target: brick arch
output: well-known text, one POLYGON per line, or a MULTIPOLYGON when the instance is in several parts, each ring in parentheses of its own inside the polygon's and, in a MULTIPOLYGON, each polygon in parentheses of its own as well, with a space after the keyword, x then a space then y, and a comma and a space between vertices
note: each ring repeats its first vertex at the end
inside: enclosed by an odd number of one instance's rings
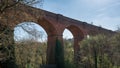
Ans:
POLYGON ((48 36, 49 35, 56 35, 57 31, 56 33, 56 29, 52 24, 45 20, 43 20, 41 21, 36 22, 32 21, 24 21, 17 24, 15 24, 14 29, 17 25, 27 22, 29 22, 27 23, 31 22, 36 24, 40 26, 44 29, 48 36))
POLYGON ((55 27, 52 23, 47 20, 43 18, 42 20, 40 19, 39 19, 37 24, 41 25, 44 29, 46 32, 48 36, 57 35, 57 31, 55 27))
POLYGON ((57 33, 56 29, 53 24, 45 19, 40 20, 42 19, 38 19, 38 21, 23 21, 19 23, 15 24, 14 23, 14 28, 17 24, 18 25, 24 22, 32 22, 36 24, 41 26, 45 31, 46 32, 48 37, 47 40, 48 40, 47 43, 47 53, 46 56, 47 54, 46 59, 47 64, 54 64, 55 63, 54 54, 55 51, 54 50, 56 39, 57 33))
POLYGON ((74 39, 76 36, 81 36, 79 37, 84 38, 84 34, 82 30, 78 27, 74 25, 69 25, 71 26, 67 26, 66 29, 70 30, 73 35, 74 39))
POLYGON ((74 51, 74 61, 78 61, 79 59, 77 55, 79 54, 80 46, 79 48, 80 44, 79 46, 80 41, 84 38, 84 34, 82 30, 77 26, 73 25, 69 25, 71 26, 67 26, 66 29, 67 29, 72 33, 74 41, 73 47, 74 51))

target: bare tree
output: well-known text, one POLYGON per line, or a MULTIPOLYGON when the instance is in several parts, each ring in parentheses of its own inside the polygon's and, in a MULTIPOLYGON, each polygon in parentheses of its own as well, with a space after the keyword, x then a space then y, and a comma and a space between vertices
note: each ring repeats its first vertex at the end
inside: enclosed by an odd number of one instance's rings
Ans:
POLYGON ((36 4, 37 3, 41 3, 39 5, 43 4, 43 0, 0 0, 0 11, 1 13, 5 11, 7 9, 15 6, 19 3, 25 4, 30 6, 36 4))
POLYGON ((116 32, 119 32, 120 34, 120 25, 118 25, 117 28, 116 32))
MULTIPOLYGON (((16 29, 14 30, 19 32, 20 29, 24 31, 23 33, 25 33, 23 34, 27 33, 26 37, 23 39, 18 37, 14 37, 15 40, 18 41, 18 42, 27 40, 36 41, 42 42, 45 41, 45 40, 47 36, 43 30, 42 32, 42 29, 36 26, 38 25, 32 22, 27 22, 20 24, 15 27, 19 29, 16 29), (41 30, 38 30, 39 29, 41 30)), ((16 36, 15 34, 14 36, 16 36)))

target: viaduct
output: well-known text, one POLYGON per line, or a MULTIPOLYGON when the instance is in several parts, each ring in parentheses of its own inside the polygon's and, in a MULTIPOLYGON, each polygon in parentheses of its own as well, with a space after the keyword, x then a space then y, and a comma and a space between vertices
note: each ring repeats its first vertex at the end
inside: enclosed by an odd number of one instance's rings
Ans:
POLYGON ((57 14, 43 10, 28 6, 26 5, 20 4, 16 6, 8 9, 1 14, 0 15, 0 28, 1 26, 0 30, 3 30, 1 29, 2 27, 7 25, 8 26, 13 30, 11 31, 14 31, 14 27, 19 24, 23 22, 34 22, 42 26, 46 32, 48 36, 47 49, 47 64, 55 64, 56 60, 55 59, 55 50, 54 50, 55 48, 56 38, 62 43, 62 47, 64 46, 63 43, 63 32, 66 28, 67 29, 73 34, 74 40, 74 55, 76 55, 78 53, 79 49, 79 45, 80 41, 84 39, 87 35, 91 35, 104 34, 109 34, 113 33, 113 31, 105 29, 104 28, 89 24, 88 23, 76 20, 66 17, 60 14, 57 14))

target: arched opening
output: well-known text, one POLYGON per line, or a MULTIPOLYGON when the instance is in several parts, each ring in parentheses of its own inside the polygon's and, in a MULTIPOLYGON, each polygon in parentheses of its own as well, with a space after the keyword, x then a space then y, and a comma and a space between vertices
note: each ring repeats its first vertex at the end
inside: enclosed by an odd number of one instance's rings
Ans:
POLYGON ((72 33, 67 29, 65 29, 63 33, 63 38, 64 52, 64 58, 65 64, 65 68, 70 68, 72 66, 73 68, 74 64, 74 45, 73 47, 74 43, 74 39, 72 33))
POLYGON ((19 24, 14 28, 14 32, 15 48, 15 56, 16 62, 19 66, 19 67, 23 68, 27 66, 30 66, 34 68, 39 68, 40 66, 41 65, 46 64, 46 58, 47 42, 47 34, 45 30, 39 25, 33 22, 24 22, 19 24))
POLYGON ((43 27, 33 22, 25 22, 18 24, 14 29, 14 38, 15 42, 23 42, 27 40, 32 41, 43 42, 47 41, 47 34, 43 27))
MULTIPOLYGON (((72 61, 74 61, 73 64, 75 63, 75 64, 78 64, 79 59, 81 58, 79 57, 80 55, 79 54, 80 47, 79 47, 80 46, 79 43, 80 43, 80 41, 84 38, 84 35, 80 28, 78 27, 73 25, 70 25, 70 26, 66 27, 66 29, 68 29, 72 34, 73 35, 72 41, 70 41, 73 44, 73 50, 71 49, 72 50, 71 52, 72 52, 72 55, 73 55, 73 60, 72 61), (72 51, 73 51, 73 52, 72 51)), ((71 64, 68 65, 68 66, 71 66, 71 64)), ((70 35, 67 35, 67 36, 70 36, 70 35)), ((63 46, 66 47, 66 45, 63 46)), ((68 33, 65 33, 68 34, 68 33)), ((63 36, 64 37, 64 36, 63 36)), ((64 54, 65 55, 65 54, 64 54)), ((73 66, 74 66, 74 65, 73 66)))

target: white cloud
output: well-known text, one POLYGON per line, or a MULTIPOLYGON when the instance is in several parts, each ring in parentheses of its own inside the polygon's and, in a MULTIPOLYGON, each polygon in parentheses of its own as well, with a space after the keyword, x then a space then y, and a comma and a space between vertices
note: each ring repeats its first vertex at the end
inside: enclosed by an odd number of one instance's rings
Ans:
POLYGON ((117 26, 120 25, 120 17, 114 17, 104 16, 100 16, 96 18, 93 20, 93 21, 95 25, 102 26, 104 28, 106 28, 112 30, 117 30, 117 26))

